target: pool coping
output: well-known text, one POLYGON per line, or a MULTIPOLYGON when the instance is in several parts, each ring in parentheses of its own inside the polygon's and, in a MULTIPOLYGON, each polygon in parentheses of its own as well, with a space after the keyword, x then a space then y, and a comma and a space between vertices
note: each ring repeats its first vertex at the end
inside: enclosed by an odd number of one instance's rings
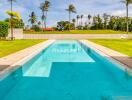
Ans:
POLYGON ((126 55, 111 49, 101 45, 95 43, 88 40, 79 40, 80 42, 91 48, 97 52, 102 56, 106 57, 108 59, 117 63, 121 65, 121 67, 120 65, 121 69, 129 71, 132 71, 132 58, 130 58, 130 57, 126 55))
POLYGON ((54 40, 49 40, 42 42, 33 46, 27 48, 19 51, 17 52, 4 57, 0 58, 0 68, 1 66, 0 73, 0 80, 7 76, 9 74, 13 71, 21 66, 28 61, 33 57, 35 56, 43 50, 45 49, 54 42, 56 41, 54 40))

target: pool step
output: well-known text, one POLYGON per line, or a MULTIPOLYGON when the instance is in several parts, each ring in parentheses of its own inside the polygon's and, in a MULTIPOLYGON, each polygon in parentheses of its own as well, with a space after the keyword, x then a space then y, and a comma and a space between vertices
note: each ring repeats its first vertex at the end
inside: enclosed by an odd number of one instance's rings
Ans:
POLYGON ((24 72, 23 76, 28 77, 49 77, 51 69, 52 63, 48 61, 44 61, 46 62, 39 64, 41 63, 36 63, 33 65, 28 69, 24 72))

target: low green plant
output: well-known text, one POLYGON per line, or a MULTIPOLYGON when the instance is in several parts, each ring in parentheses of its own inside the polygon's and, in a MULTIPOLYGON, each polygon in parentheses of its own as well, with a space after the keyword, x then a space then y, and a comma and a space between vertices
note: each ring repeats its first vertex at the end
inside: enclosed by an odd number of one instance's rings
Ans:
MULTIPOLYGON (((12 26, 14 28, 24 28, 24 23, 22 19, 19 20, 15 18, 12 18, 12 26)), ((10 25, 11 27, 10 22, 11 19, 8 18, 4 20, 6 21, 4 22, 8 22, 9 23, 9 27, 10 25)))
POLYGON ((0 21, 0 38, 5 38, 8 34, 8 28, 9 26, 7 22, 4 22, 0 21))
POLYGON ((37 32, 41 31, 40 27, 37 25, 33 25, 32 27, 32 31, 33 30, 37 32))

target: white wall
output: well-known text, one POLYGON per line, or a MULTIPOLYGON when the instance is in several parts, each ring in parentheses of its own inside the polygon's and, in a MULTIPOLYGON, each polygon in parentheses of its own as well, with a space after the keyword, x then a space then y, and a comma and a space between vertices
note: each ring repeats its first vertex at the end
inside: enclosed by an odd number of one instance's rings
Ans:
MULTIPOLYGON (((23 39, 23 29, 13 29, 13 35, 15 38, 16 39, 23 39)), ((9 31, 9 33, 7 37, 7 38, 11 37, 11 29, 7 30, 9 31)))

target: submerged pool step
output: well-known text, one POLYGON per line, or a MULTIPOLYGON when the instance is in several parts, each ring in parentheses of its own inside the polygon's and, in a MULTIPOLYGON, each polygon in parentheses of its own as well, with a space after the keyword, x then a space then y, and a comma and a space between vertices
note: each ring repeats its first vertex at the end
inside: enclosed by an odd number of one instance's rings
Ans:
POLYGON ((24 72, 23 76, 28 77, 49 77, 52 64, 51 62, 47 61, 42 64, 37 64, 37 63, 32 66, 24 72))

